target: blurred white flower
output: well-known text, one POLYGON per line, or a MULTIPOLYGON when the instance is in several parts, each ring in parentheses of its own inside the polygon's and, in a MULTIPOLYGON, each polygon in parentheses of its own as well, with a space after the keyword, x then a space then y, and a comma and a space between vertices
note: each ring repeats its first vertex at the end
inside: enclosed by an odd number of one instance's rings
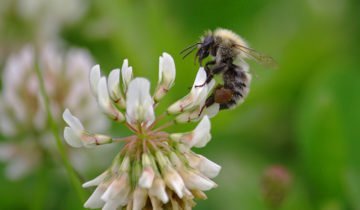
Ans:
MULTIPOLYGON (((25 47, 17 54, 12 55, 7 61, 2 77, 3 81, 3 87, 0 96, 0 131, 7 141, 0 142, 0 160, 8 163, 5 171, 9 178, 15 179, 23 176, 40 166, 46 154, 56 155, 56 146, 48 125, 47 116, 43 100, 40 94, 39 82, 37 78, 35 68, 40 68, 44 78, 45 88, 49 97, 51 111, 55 119, 61 119, 62 110, 68 107, 75 111, 82 120, 85 126, 89 128, 101 131, 108 127, 108 123, 96 106, 95 101, 88 86, 82 85, 88 78, 89 70, 93 63, 92 59, 86 51, 78 49, 70 49, 65 55, 53 45, 48 45, 40 50, 37 56, 34 49, 30 46, 25 47)), ((100 136, 92 136, 88 134, 79 134, 84 125, 78 120, 71 117, 68 112, 67 117, 72 127, 67 129, 67 135, 73 135, 85 138, 84 142, 74 142, 73 146, 81 144, 91 146, 96 139, 102 141, 106 137, 100 136)), ((84 171, 91 167, 94 163, 99 165, 101 161, 91 161, 86 160, 89 155, 97 155, 84 152, 78 152, 74 153, 74 150, 68 150, 72 162, 74 162, 76 169, 84 171)), ((64 121, 60 120, 57 123, 62 125, 64 121)))
POLYGON ((23 45, 29 42, 35 43, 41 47, 43 47, 43 43, 46 43, 54 41, 60 38, 59 35, 62 30, 79 22, 79 21, 85 14, 89 6, 89 1, 83 0, 1 0, 0 13, 0 64, 6 61, 2 59, 8 57, 10 53, 21 49, 23 45))
MULTIPOLYGON (((176 119, 159 126, 157 126, 163 115, 157 116, 154 109, 159 101, 173 85, 175 78, 175 66, 171 56, 165 53, 160 58, 159 81, 153 98, 150 93, 150 82, 144 78, 132 78, 132 70, 125 59, 122 69, 110 74, 109 78, 101 77, 99 66, 94 66, 89 80, 93 90, 97 90, 94 94, 104 113, 108 115, 111 119, 119 121, 112 113, 126 118, 122 121, 134 134, 127 137, 114 138, 101 134, 95 134, 88 132, 77 118, 71 115, 70 110, 65 110, 63 116, 68 125, 64 131, 65 140, 73 147, 87 147, 116 142, 125 142, 124 147, 118 154, 109 168, 103 173, 94 179, 85 183, 83 187, 98 186, 83 206, 87 208, 99 208, 111 210, 122 209, 131 209, 135 210, 148 209, 191 209, 195 205, 194 198, 206 199, 204 192, 218 186, 211 179, 219 173, 221 167, 206 158, 191 151, 191 147, 203 147, 210 141, 210 121, 207 115, 202 114, 196 117, 201 121, 193 131, 185 133, 170 134, 164 130, 168 126, 173 125, 176 119), (118 106, 117 99, 124 100, 125 106, 118 106), (120 73, 123 80, 122 88, 120 88, 120 73), (113 97, 112 90, 116 92, 118 97, 113 97), (115 85, 105 85, 107 82, 115 85)), ((176 114, 194 110, 202 106, 210 90, 209 85, 202 87, 193 87, 189 95, 171 107, 172 113, 176 114)), ((206 75, 204 70, 200 69, 194 85, 205 83, 206 75)))

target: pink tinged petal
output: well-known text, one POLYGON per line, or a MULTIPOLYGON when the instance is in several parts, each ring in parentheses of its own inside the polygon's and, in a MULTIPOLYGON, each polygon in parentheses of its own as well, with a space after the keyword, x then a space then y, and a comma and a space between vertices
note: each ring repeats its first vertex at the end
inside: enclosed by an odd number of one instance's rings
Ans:
POLYGON ((121 69, 123 84, 124 93, 126 93, 128 88, 128 86, 133 77, 133 72, 132 67, 129 67, 128 65, 128 61, 126 58, 123 62, 122 69, 121 69))
POLYGON ((96 66, 93 66, 90 72, 89 81, 90 79, 90 85, 92 92, 96 97, 97 95, 97 91, 98 83, 100 80, 101 76, 100 67, 99 65, 94 65, 96 66))
POLYGON ((67 143, 71 146, 77 148, 84 146, 84 145, 79 136, 73 129, 69 127, 65 127, 64 132, 64 138, 67 143))
POLYGON ((164 203, 164 204, 168 202, 169 200, 169 198, 165 190, 165 183, 160 177, 156 177, 149 191, 149 195, 151 195, 156 197, 164 203))
POLYGON ((213 162, 205 157, 201 155, 199 155, 200 159, 200 164, 198 166, 199 171, 205 175, 206 176, 210 178, 212 178, 216 177, 219 173, 221 169, 221 166, 213 162))
POLYGON ((101 184, 108 175, 108 172, 106 171, 104 172, 95 178, 83 184, 82 187, 85 188, 99 185, 100 184, 101 184))
POLYGON ((114 102, 118 104, 123 108, 125 108, 125 100, 122 94, 120 87, 120 69, 115 69, 111 71, 108 78, 108 88, 109 94, 111 98, 114 102))
POLYGON ((203 176, 194 172, 188 170, 186 171, 182 170, 180 172, 184 180, 186 187, 190 189, 191 190, 197 190, 206 191, 211 189, 217 186, 216 183, 206 177, 203 176))
POLYGON ((149 189, 152 185, 155 175, 154 169, 152 167, 152 161, 149 156, 148 154, 144 153, 142 156, 142 166, 143 170, 141 175, 139 179, 139 185, 140 187, 149 189))
POLYGON ((126 106, 127 108, 126 113, 128 123, 133 124, 142 123, 151 124, 155 120, 155 116, 153 106, 154 102, 150 94, 150 83, 147 79, 143 78, 136 78, 130 82, 126 97, 126 106))
POLYGON ((125 205, 128 199, 128 194, 129 196, 130 190, 129 179, 128 174, 124 173, 118 179, 114 179, 107 189, 101 197, 102 200, 107 202, 115 199, 119 201, 119 205, 125 205))
POLYGON ((204 114, 204 112, 201 112, 202 107, 200 105, 199 107, 194 110, 193 110, 179 114, 180 115, 176 116, 175 121, 178 123, 186 123, 199 121, 203 116, 204 114))
POLYGON ((114 120, 120 122, 124 121, 125 118, 123 114, 115 107, 114 106, 110 100, 110 97, 108 91, 106 79, 105 77, 102 77, 99 82, 98 85, 98 101, 100 106, 104 113, 114 120))
POLYGON ((152 185, 155 176, 154 169, 153 171, 152 167, 149 166, 144 168, 139 180, 139 186, 143 188, 149 189, 152 185))
POLYGON ((88 199, 85 203, 84 206, 86 208, 101 208, 104 204, 105 203, 101 198, 102 194, 104 193, 107 188, 107 185, 101 184, 103 185, 99 185, 88 199))
POLYGON ((75 131, 73 132, 80 133, 84 130, 84 128, 81 122, 78 118, 74 117, 68 109, 66 109, 63 114, 63 118, 68 125, 75 131))
POLYGON ((175 80, 176 75, 175 64, 173 59, 169 54, 165 53, 163 53, 163 54, 159 59, 159 78, 158 85, 155 92, 154 98, 157 102, 158 101, 164 96, 173 85, 175 80))
POLYGON ((165 180, 166 185, 177 194, 179 198, 182 198, 184 195, 185 185, 182 178, 181 177, 173 168, 169 167, 168 167, 165 172, 164 178, 165 180))
POLYGON ((144 189, 140 187, 136 187, 136 188, 133 194, 133 210, 142 210, 146 203, 148 194, 146 189, 144 189))
POLYGON ((83 142, 84 146, 89 148, 94 147, 98 145, 109 144, 107 143, 112 143, 112 138, 109 136, 104 135, 100 134, 89 134, 84 132, 82 136, 81 134, 81 141, 83 142))

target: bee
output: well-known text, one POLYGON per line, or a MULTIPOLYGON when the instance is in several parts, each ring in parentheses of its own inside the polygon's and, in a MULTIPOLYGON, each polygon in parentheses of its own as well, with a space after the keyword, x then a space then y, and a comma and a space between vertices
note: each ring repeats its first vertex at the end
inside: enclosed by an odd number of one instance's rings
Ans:
POLYGON ((181 54, 185 53, 184 58, 197 49, 194 62, 198 62, 201 67, 204 59, 210 56, 213 58, 210 61, 206 62, 204 68, 207 74, 207 78, 205 83, 196 87, 200 87, 209 83, 215 75, 222 75, 223 84, 216 87, 207 99, 204 106, 209 107, 215 103, 219 104, 220 110, 232 108, 243 102, 249 91, 249 87, 251 80, 251 75, 248 71, 250 66, 243 60, 250 58, 267 67, 276 68, 277 65, 273 58, 264 54, 258 52, 250 48, 245 40, 235 33, 227 29, 220 28, 213 31, 207 31, 201 38, 200 42, 194 44, 184 49, 181 54))

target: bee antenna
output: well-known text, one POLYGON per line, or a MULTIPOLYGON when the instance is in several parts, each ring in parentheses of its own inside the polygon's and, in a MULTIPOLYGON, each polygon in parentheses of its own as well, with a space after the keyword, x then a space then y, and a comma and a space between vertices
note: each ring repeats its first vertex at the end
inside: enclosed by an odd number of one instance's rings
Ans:
POLYGON ((195 47, 199 44, 202 44, 202 42, 198 42, 198 43, 193 44, 187 47, 180 52, 180 54, 184 53, 188 50, 190 49, 192 51, 194 47, 195 47))
POLYGON ((193 52, 196 48, 194 47, 184 55, 182 59, 186 58, 187 56, 193 52))

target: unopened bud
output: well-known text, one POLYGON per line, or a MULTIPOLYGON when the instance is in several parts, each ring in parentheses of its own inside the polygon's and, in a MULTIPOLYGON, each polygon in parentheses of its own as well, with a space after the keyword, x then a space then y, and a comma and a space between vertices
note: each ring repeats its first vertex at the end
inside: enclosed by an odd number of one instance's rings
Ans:
POLYGON ((278 209, 280 207, 289 191, 291 184, 291 177, 288 171, 284 167, 280 166, 271 166, 265 170, 262 181, 262 188, 263 196, 265 201, 268 206, 274 209, 278 209))

